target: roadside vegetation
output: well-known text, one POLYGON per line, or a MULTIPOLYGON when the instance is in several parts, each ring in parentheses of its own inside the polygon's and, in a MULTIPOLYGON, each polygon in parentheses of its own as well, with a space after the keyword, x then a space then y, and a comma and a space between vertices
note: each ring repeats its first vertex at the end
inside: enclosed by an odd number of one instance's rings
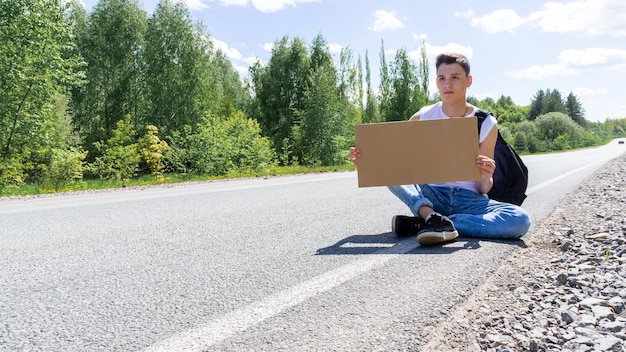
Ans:
MULTIPOLYGON (((274 43, 270 60, 253 64, 244 80, 201 24, 193 23, 189 10, 180 1, 162 0, 150 17, 135 0, 102 0, 88 13, 77 0, 21 0, 0 2, 0 156, 0 196, 34 194, 230 178, 353 169, 347 158, 347 149, 354 144, 354 124, 404 120, 425 105, 437 101, 439 96, 428 91, 429 64, 423 46, 419 60, 412 59, 404 48, 398 51, 389 63, 381 40, 379 86, 371 85, 370 53, 354 53, 349 47, 342 50, 338 60, 334 60, 321 33, 308 44, 298 37, 284 37, 274 43)), ((570 91, 565 97, 556 89, 539 89, 527 105, 517 106, 510 97, 470 99, 471 103, 496 114, 503 136, 521 153, 546 152, 604 144, 612 138, 626 136, 626 118, 597 123, 588 121, 577 97, 570 91)))

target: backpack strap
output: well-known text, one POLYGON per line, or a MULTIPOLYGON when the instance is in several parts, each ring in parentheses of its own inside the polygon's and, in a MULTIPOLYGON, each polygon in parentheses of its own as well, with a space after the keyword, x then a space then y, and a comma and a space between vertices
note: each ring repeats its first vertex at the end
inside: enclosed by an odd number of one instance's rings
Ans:
POLYGON ((478 132, 480 136, 480 134, 481 128, 484 121, 489 115, 492 115, 492 113, 488 111, 482 109, 478 109, 474 116, 478 117, 477 118, 478 128, 478 132))

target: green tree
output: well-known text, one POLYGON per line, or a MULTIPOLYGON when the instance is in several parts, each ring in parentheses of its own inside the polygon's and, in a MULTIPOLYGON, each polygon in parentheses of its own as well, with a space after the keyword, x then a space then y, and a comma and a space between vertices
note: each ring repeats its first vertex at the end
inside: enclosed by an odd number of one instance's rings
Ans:
POLYGON ((76 119, 85 137, 85 147, 97 154, 92 148, 94 142, 109 139, 118 121, 124 119, 127 114, 137 118, 142 115, 141 106, 142 94, 140 53, 146 29, 146 13, 140 7, 137 0, 100 0, 95 6, 88 19, 88 33, 78 42, 85 47, 79 48, 87 63, 86 74, 89 80, 81 94, 82 98, 76 106, 76 119))
POLYGON ((414 104, 418 110, 429 103, 428 99, 430 95, 429 90, 429 62, 427 57, 426 46, 425 42, 423 42, 420 48, 420 60, 418 64, 417 80, 419 81, 418 89, 415 90, 414 104))
MULTIPOLYGON (((146 69, 146 90, 149 104, 146 122, 155 125, 167 136, 183 131, 184 126, 194 126, 203 120, 205 112, 209 111, 217 113, 221 110, 220 103, 224 100, 218 76, 225 74, 219 69, 210 70, 210 53, 212 49, 208 37, 204 35, 200 27, 193 24, 190 13, 184 3, 167 0, 161 0, 148 22, 148 29, 146 37, 144 54, 146 69)), ((230 98, 235 99, 235 91, 230 98)))
POLYGON ((427 103, 428 91, 423 90, 424 85, 421 77, 426 73, 423 68, 428 63, 423 61, 418 66, 410 59, 405 49, 401 49, 396 52, 395 59, 390 71, 390 83, 391 89, 389 95, 389 106, 385 115, 386 121, 400 121, 408 119, 423 106, 427 103))
POLYGON ((82 75, 76 71, 80 64, 80 59, 71 55, 73 48, 71 23, 66 20, 65 4, 59 0, 25 0, 21 1, 0 1, 0 66, 2 70, 0 77, 0 186, 6 184, 19 184, 26 181, 26 173, 33 168, 33 163, 38 163, 31 158, 49 142, 57 143, 44 138, 46 125, 46 112, 54 110, 56 94, 64 94, 67 88, 81 83, 82 75))
POLYGON ((390 104, 385 115, 386 121, 400 121, 405 120, 413 114, 416 110, 412 108, 412 93, 416 85, 415 72, 415 68, 408 56, 406 49, 399 49, 396 53, 394 62, 390 70, 390 84, 391 88, 389 100, 390 104))
POLYGON ((245 87, 238 72, 233 67, 231 62, 221 50, 216 50, 210 56, 210 74, 216 75, 217 87, 207 87, 216 91, 213 92, 209 91, 208 97, 215 96, 216 98, 221 92, 220 102, 221 100, 220 108, 216 111, 223 116, 229 116, 235 113, 235 111, 244 111, 250 104, 250 93, 245 87))
POLYGON ((584 128, 587 124, 587 121, 584 116, 585 114, 584 108, 576 96, 571 91, 566 98, 565 105, 569 116, 577 123, 584 128))
POLYGON ((384 47, 384 42, 385 41, 381 40, 381 46, 379 55, 380 63, 380 72, 379 95, 379 111, 381 116, 381 120, 386 121, 392 120, 388 117, 392 108, 391 98, 392 96, 392 87, 391 80, 390 69, 387 63, 386 57, 386 53, 384 47))
POLYGON ((270 138, 279 156, 280 163, 286 165, 298 159, 299 151, 294 150, 297 146, 294 141, 299 139, 300 116, 298 112, 303 110, 304 91, 307 87, 310 67, 309 60, 310 60, 305 43, 300 38, 292 38, 285 37, 274 43, 270 60, 267 65, 263 66, 258 62, 250 68, 252 87, 255 97, 251 111, 253 116, 259 123, 264 135, 270 138))
POLYGON ((344 144, 338 147, 336 143, 342 135, 341 131, 345 131, 348 126, 353 126, 349 118, 357 112, 351 101, 355 96, 353 87, 356 76, 355 72, 350 65, 350 53, 345 51, 342 56, 339 80, 337 77, 332 59, 325 40, 320 35, 312 42, 311 55, 311 66, 308 85, 304 95, 304 105, 300 115, 302 123, 300 127, 302 146, 302 162, 311 165, 331 165, 335 163, 339 148, 345 154, 344 144))
POLYGON ((529 111, 528 118, 529 121, 534 121, 537 117, 545 112, 545 107, 546 101, 545 103, 546 94, 543 90, 539 90, 531 100, 531 107, 529 111))
POLYGON ((368 54, 366 49, 365 58, 365 71, 366 93, 366 101, 364 113, 363 118, 363 123, 371 123, 380 122, 379 108, 377 99, 371 83, 371 72, 368 54))
POLYGON ((555 112, 568 113, 563 99, 561 94, 557 89, 550 90, 549 88, 546 92, 546 101, 544 111, 542 111, 542 115, 543 114, 551 112, 555 112))

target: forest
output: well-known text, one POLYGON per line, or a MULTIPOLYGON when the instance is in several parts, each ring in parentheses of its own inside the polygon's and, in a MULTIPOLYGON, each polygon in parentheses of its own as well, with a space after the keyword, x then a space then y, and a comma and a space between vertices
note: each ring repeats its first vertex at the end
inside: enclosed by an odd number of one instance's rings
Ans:
MULTIPOLYGON (((379 85, 373 87, 369 53, 356 53, 346 46, 335 60, 321 34, 308 43, 297 37, 284 37, 274 43, 269 61, 254 63, 244 78, 236 71, 224 53, 214 47, 209 30, 194 20, 184 2, 161 0, 150 17, 136 0, 102 0, 89 12, 76 0, 0 0, 0 189, 0 195, 14 194, 26 185, 35 185, 40 192, 68 190, 86 180, 126 181, 144 176, 163 182, 167 175, 197 175, 206 176, 253 175, 269 168, 299 166, 314 168, 349 164, 346 151, 354 144, 354 124, 404 120, 422 107, 439 99, 437 92, 429 92, 429 64, 423 45, 420 59, 415 61, 401 48, 388 63, 382 39, 379 55, 379 85)), ((540 88, 527 105, 518 106, 508 97, 477 99, 469 96, 469 102, 494 113, 503 136, 521 153, 535 153, 584 147, 606 143, 610 138, 626 136, 626 118, 596 122, 588 121, 579 99, 571 92, 564 97, 559 90, 540 88)))

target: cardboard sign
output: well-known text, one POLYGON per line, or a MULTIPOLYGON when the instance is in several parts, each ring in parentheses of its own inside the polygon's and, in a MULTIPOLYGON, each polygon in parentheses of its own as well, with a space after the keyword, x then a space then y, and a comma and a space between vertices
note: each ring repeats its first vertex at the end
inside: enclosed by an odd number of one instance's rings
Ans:
POLYGON ((476 165, 476 157, 479 153, 477 122, 476 117, 433 120, 393 122, 355 125, 356 147, 361 151, 357 167, 359 187, 417 184, 459 181, 473 181, 480 180, 480 172, 476 165))

